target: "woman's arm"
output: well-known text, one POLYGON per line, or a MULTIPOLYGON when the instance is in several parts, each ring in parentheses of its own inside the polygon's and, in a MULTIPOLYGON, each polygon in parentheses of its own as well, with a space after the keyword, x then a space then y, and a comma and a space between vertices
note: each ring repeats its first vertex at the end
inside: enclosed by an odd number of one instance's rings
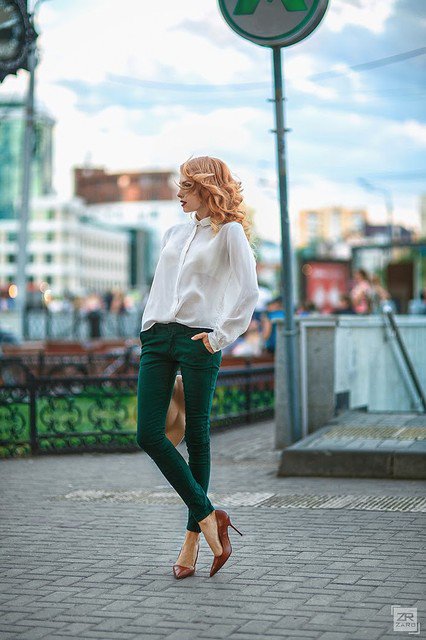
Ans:
POLYGON ((256 261, 244 231, 240 223, 227 223, 231 226, 227 230, 227 245, 231 270, 231 280, 229 284, 235 291, 235 301, 231 308, 225 311, 226 315, 219 326, 212 331, 208 333, 208 339, 213 350, 217 351, 226 347, 236 340, 239 336, 247 330, 259 298, 259 291, 256 270, 256 261))

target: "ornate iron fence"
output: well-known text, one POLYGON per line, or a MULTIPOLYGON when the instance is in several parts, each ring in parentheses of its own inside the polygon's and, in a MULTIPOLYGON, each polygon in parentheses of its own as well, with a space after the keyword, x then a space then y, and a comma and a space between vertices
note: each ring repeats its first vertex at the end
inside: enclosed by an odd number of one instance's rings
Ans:
MULTIPOLYGON (((93 451, 106 451, 133 450, 138 448, 135 438, 136 434, 137 403, 136 399, 137 375, 93 376, 81 375, 53 377, 49 376, 36 377, 27 369, 21 368, 19 383, 16 374, 17 361, 11 362, 3 359, 0 364, 3 383, 0 389, 0 458, 35 454, 93 451)), ((271 418, 274 413, 274 365, 240 368, 227 368, 220 371, 213 401, 211 416, 211 429, 271 418)))

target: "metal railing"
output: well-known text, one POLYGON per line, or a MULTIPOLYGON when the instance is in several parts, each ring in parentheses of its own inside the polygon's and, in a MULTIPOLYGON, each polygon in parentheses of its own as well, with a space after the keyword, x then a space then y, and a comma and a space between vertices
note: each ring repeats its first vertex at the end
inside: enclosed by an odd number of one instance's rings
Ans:
POLYGON ((408 384, 413 387, 413 391, 414 401, 417 405, 416 409, 426 411, 426 397, 411 357, 408 351, 391 306, 385 306, 382 311, 386 329, 390 338, 394 337, 395 339, 402 365, 401 369, 405 369, 404 373, 408 379, 408 384))
MULTIPOLYGON (((133 371, 126 375, 100 376, 77 375, 71 376, 35 376, 28 367, 22 367, 18 376, 19 365, 16 360, 4 359, 0 361, 0 373, 4 383, 0 387, 0 458, 33 454, 131 450, 139 449, 136 440, 137 406, 137 376, 133 371)), ((240 368, 227 368, 220 370, 213 400, 211 415, 211 427, 215 428, 248 423, 254 421, 268 419, 274 416, 274 365, 240 368)))
MULTIPOLYGON (((84 340, 94 336, 95 324, 99 327, 99 336, 105 338, 138 337, 141 326, 142 310, 136 309, 121 314, 103 311, 93 315, 74 309, 67 311, 51 312, 47 309, 29 309, 25 315, 24 340, 66 339, 84 340)), ((19 324, 19 319, 16 312, 0 312, 0 326, 16 331, 19 324)))

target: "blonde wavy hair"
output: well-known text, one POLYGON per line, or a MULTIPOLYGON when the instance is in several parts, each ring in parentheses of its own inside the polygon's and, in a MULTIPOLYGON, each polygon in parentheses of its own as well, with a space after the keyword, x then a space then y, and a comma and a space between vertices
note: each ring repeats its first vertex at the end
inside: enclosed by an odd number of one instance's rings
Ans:
POLYGON ((220 159, 207 156, 203 156, 189 159, 180 166, 180 171, 193 185, 188 191, 196 192, 199 197, 209 208, 211 219, 211 227, 215 235, 220 230, 221 226, 232 221, 236 221, 240 223, 253 250, 255 242, 252 236, 253 223, 247 215, 246 208, 243 201, 241 182, 234 179, 228 166, 220 159))

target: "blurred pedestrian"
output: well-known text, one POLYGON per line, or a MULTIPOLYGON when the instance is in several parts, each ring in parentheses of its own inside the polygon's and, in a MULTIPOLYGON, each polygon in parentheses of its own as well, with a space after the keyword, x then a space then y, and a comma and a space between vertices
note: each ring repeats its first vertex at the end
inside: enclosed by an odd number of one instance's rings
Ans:
POLYGON ((116 316, 117 320, 117 333, 119 337, 123 337, 125 334, 125 328, 124 321, 127 310, 126 306, 124 293, 119 290, 115 290, 113 294, 110 304, 110 312, 116 316))
POLYGON ((178 196, 184 213, 189 213, 190 220, 170 227, 163 236, 159 258, 148 299, 143 313, 140 337, 142 345, 138 384, 138 409, 137 442, 149 455, 188 507, 188 517, 186 535, 173 571, 176 578, 184 578, 194 574, 199 547, 199 536, 202 532, 215 557, 210 570, 211 576, 221 568, 232 553, 227 531, 231 523, 226 511, 214 507, 207 495, 210 471, 210 412, 222 355, 221 349, 232 343, 248 328, 259 297, 255 256, 250 244, 251 224, 245 213, 240 183, 235 180, 226 164, 214 157, 191 158, 181 166, 178 196), (165 422, 178 367, 182 374, 185 402, 185 439, 189 457, 189 465, 165 434, 165 422), (233 292, 233 297, 224 295, 233 292))
POLYGON ((318 310, 314 302, 309 300, 305 300, 298 308, 296 312, 297 315, 302 316, 308 316, 318 312, 318 310))
POLYGON ((284 319, 285 316, 281 296, 277 296, 267 303, 265 312, 262 317, 261 324, 262 322, 262 336, 265 350, 269 353, 274 354, 276 347, 276 323, 272 320, 279 319, 284 319))
POLYGON ((351 315, 355 313, 352 305, 351 296, 347 294, 340 294, 338 306, 332 311, 333 314, 342 315, 351 315))
POLYGON ((384 302, 391 300, 391 296, 388 290, 384 288, 380 281, 380 278, 375 274, 370 277, 371 285, 371 311, 376 314, 381 313, 384 302))
POLYGON ((242 356, 247 357, 259 356, 262 352, 263 342, 260 330, 260 322, 254 319, 253 318, 246 332, 242 336, 243 339, 238 342, 232 351, 232 355, 242 357, 242 356))
POLYGON ((363 315, 370 314, 372 309, 372 287, 368 273, 363 269, 358 269, 354 275, 355 284, 350 293, 353 307, 356 314, 361 314, 363 315))
POLYGON ((86 300, 84 306, 89 327, 89 338, 97 338, 101 337, 102 333, 101 324, 103 312, 103 302, 101 298, 98 294, 90 294, 86 300))

